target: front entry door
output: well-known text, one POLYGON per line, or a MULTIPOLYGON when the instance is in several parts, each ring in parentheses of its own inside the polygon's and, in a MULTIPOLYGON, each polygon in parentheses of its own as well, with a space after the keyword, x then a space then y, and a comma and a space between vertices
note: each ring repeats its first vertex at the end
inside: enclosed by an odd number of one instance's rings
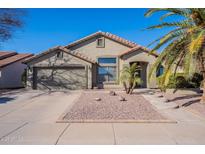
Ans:
POLYGON ((141 68, 136 70, 136 75, 140 77, 143 82, 142 85, 137 85, 136 88, 146 88, 147 86, 146 87, 147 83, 147 69, 146 71, 147 67, 147 63, 145 62, 131 62, 130 65, 134 64, 132 63, 137 63, 137 65, 141 68))

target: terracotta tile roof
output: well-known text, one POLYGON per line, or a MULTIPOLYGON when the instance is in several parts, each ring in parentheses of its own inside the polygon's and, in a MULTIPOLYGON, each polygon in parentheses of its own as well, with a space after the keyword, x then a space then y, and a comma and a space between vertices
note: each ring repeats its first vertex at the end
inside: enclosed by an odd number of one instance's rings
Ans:
POLYGON ((105 37, 113 40, 124 45, 132 48, 133 47, 137 46, 137 44, 133 42, 120 37, 116 35, 112 34, 108 32, 103 32, 99 31, 97 32, 92 34, 76 41, 64 47, 69 48, 83 42, 88 40, 99 35, 99 36, 103 36, 105 37))
POLYGON ((21 62, 25 63, 23 62, 29 60, 32 58, 36 56, 34 55, 31 56, 26 58, 21 62))
MULTIPOLYGON (((72 47, 78 44, 88 40, 99 35, 113 40, 120 43, 125 45, 131 48, 126 51, 121 53, 119 56, 122 56, 137 50, 140 49, 144 49, 142 50, 148 53, 150 50, 142 46, 130 41, 125 39, 113 34, 107 32, 103 32, 99 31, 99 32, 94 33, 90 35, 76 41, 64 47, 68 48, 72 47)), ((158 54, 153 53, 150 55, 158 56, 158 54)))
POLYGON ((51 48, 46 51, 43 52, 37 55, 25 60, 24 62, 23 60, 23 63, 27 63, 32 61, 33 60, 38 58, 51 52, 55 52, 57 50, 61 50, 73 56, 88 62, 91 63, 95 63, 97 62, 88 57, 82 54, 78 53, 74 53, 72 52, 68 49, 64 47, 60 46, 56 46, 56 47, 51 48))
MULTIPOLYGON (((144 51, 145 52, 149 53, 150 52, 150 50, 142 46, 138 45, 137 46, 123 52, 119 55, 120 57, 125 55, 136 51, 140 49, 144 51)), ((158 54, 156 53, 150 53, 152 55, 158 57, 158 54)))
POLYGON ((64 47, 58 47, 61 49, 65 51, 66 53, 71 54, 71 55, 81 59, 88 62, 92 63, 96 63, 96 61, 92 59, 91 58, 84 55, 80 53, 76 53, 72 52, 68 49, 64 47))
POLYGON ((4 67, 15 62, 22 60, 31 56, 33 55, 31 54, 15 54, 15 55, 8 57, 4 59, 0 60, 0 68, 4 67))
MULTIPOLYGON (((139 49, 143 49, 143 51, 148 52, 150 51, 146 48, 135 43, 125 39, 113 34, 107 32, 103 32, 99 31, 76 41, 68 45, 63 47, 64 46, 58 46, 51 48, 46 51, 44 51, 41 53, 37 55, 25 60, 24 63, 27 63, 42 56, 47 54, 51 52, 55 52, 58 48, 59 51, 59 49, 85 61, 92 63, 96 63, 96 61, 90 58, 89 57, 77 52, 75 53, 69 50, 69 48, 74 46, 78 44, 93 38, 97 36, 103 36, 107 38, 111 39, 126 46, 132 48, 120 54, 119 56, 122 56, 131 52, 135 51, 139 49)), ((158 56, 158 55, 153 53, 152 55, 158 56)))
POLYGON ((8 51, 0 51, 0 60, 6 58, 10 56, 16 55, 17 53, 16 52, 8 51))
POLYGON ((60 46, 55 46, 57 47, 50 48, 47 50, 40 53, 29 58, 24 60, 23 63, 27 63, 42 56, 54 51, 58 49, 59 49, 60 46))

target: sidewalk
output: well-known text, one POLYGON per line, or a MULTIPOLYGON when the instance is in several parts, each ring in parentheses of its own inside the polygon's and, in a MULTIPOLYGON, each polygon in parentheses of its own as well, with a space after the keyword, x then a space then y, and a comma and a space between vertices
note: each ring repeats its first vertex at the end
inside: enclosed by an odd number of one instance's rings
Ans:
MULTIPOLYGON (((56 123, 57 118, 64 112, 66 108, 72 104, 74 100, 78 97, 80 93, 74 93, 64 94, 59 92, 49 95, 44 95, 37 97, 31 102, 24 105, 20 104, 16 110, 12 109, 12 111, 0 118, 0 144, 205 144, 205 121, 201 118, 188 111, 184 110, 183 108, 173 109, 176 104, 168 103, 163 103, 163 100, 154 95, 142 94, 145 99, 149 100, 152 105, 162 114, 178 122, 176 123, 69 123, 56 123)), ((9 106, 15 107, 10 103, 4 105, 4 109, 9 109, 9 106)), ((27 102, 21 102, 24 104, 27 102)))
POLYGON ((59 144, 205 144, 205 121, 201 119, 189 112, 182 109, 172 109, 178 105, 174 103, 163 103, 163 98, 159 98, 153 95, 147 95, 143 94, 143 97, 151 102, 152 105, 162 114, 178 122, 176 123, 163 123, 159 124, 153 123, 145 124, 141 123, 122 123, 102 124, 98 124, 94 123, 90 124, 71 124, 62 136, 58 143, 59 144))

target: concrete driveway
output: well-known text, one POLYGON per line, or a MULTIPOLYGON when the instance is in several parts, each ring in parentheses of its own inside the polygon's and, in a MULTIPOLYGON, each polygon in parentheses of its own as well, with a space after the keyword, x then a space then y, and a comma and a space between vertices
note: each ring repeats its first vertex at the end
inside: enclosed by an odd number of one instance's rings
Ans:
POLYGON ((105 123, 56 123, 56 121, 61 114, 74 103, 76 99, 80 96, 81 91, 65 92, 54 92, 50 93, 41 91, 23 90, 15 90, 1 96, 0 103, 0 144, 205 144, 205 120, 203 117, 199 117, 183 109, 172 109, 173 106, 167 105, 160 100, 160 98, 156 98, 151 95, 142 95, 155 106, 160 113, 179 122, 175 124, 171 123, 105 123))

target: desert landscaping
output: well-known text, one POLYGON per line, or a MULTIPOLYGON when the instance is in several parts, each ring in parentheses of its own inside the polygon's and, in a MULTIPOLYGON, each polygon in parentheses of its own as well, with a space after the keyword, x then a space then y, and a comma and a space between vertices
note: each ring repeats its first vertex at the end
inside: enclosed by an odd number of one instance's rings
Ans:
POLYGON ((160 122, 168 120, 168 119, 157 112, 151 104, 140 95, 136 94, 130 95, 124 93, 126 92, 120 91, 116 92, 106 90, 108 91, 97 91, 83 92, 80 97, 75 103, 71 109, 69 109, 68 113, 64 116, 62 120, 69 122, 143 122, 141 121, 148 122, 160 122))

